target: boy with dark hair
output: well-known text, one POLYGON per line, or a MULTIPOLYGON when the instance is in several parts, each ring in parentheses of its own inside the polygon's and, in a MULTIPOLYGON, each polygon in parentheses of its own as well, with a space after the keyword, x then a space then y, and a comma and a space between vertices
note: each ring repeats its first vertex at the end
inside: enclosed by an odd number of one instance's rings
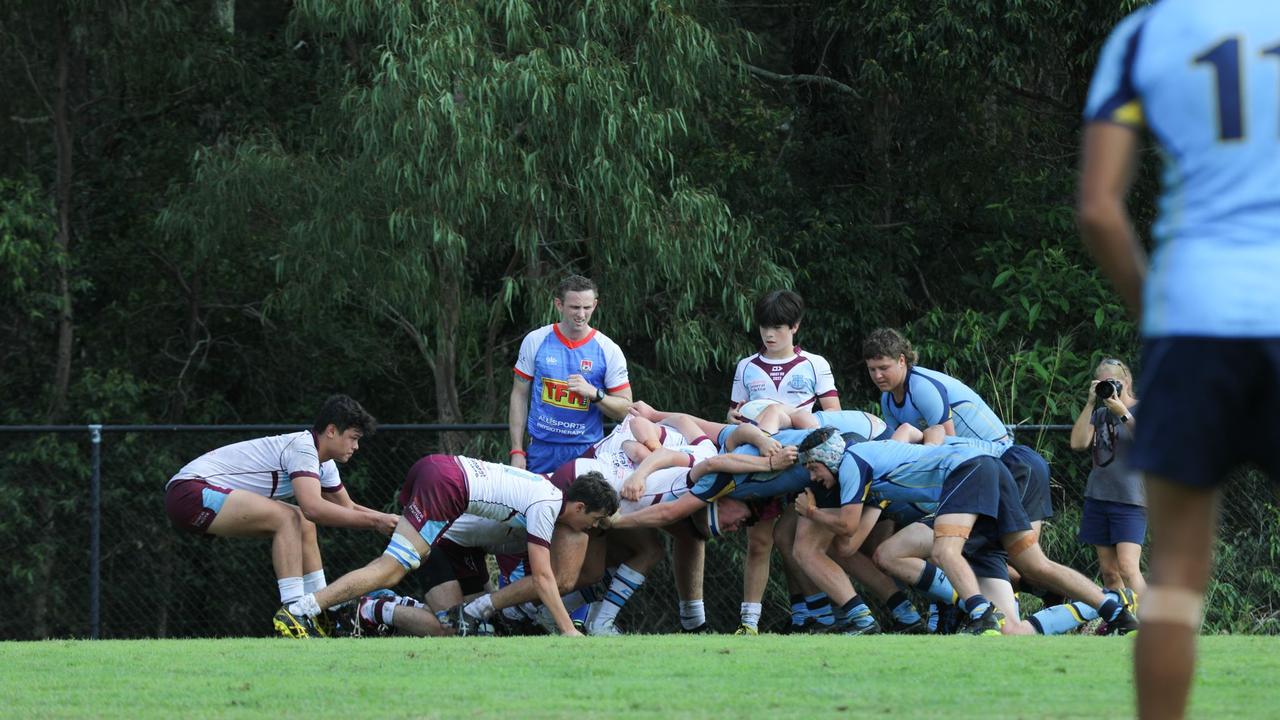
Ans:
MULTIPOLYGON (((761 351, 738 361, 731 393, 730 422, 753 421, 764 408, 776 404, 802 409, 836 411, 841 409, 837 390, 829 363, 822 356, 807 352, 794 344, 804 312, 803 298, 793 290, 781 289, 767 293, 756 302, 755 319, 762 343, 761 351)), ((775 520, 753 525, 748 534, 748 550, 745 562, 741 634, 757 634, 764 592, 768 579, 770 557, 774 544, 775 520)), ((800 600, 805 599, 798 582, 787 573, 794 608, 801 608, 800 600)), ((816 607, 822 607, 822 598, 818 597, 816 607)))
POLYGON ((164 501, 167 515, 178 530, 227 537, 270 537, 281 603, 293 602, 308 592, 317 592, 326 585, 316 534, 315 525, 376 530, 388 536, 395 528, 397 517, 355 504, 341 483, 336 462, 346 462, 358 448, 360 439, 376 427, 376 420, 350 397, 338 394, 327 399, 310 430, 240 442, 210 451, 187 464, 167 482, 164 501), (298 505, 281 502, 294 496, 298 505))

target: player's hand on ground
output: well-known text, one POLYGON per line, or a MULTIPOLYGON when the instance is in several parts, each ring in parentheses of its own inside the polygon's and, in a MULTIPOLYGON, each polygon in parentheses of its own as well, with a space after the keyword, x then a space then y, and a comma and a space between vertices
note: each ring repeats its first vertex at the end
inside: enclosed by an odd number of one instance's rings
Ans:
POLYGON ((584 637, 585 635, 580 631, 575 628, 567 632, 562 632, 561 635, 567 637, 584 637))
POLYGON ((628 410, 628 414, 653 421, 656 421, 654 417, 657 411, 645 401, 634 401, 628 410))
POLYGON ((567 386, 570 392, 588 400, 594 400, 598 390, 580 374, 571 374, 567 379, 567 386))
POLYGON ((400 520, 400 516, 384 513, 380 513, 378 519, 375 529, 380 533, 387 536, 391 536, 394 532, 400 520))
POLYGON ((625 500, 634 501, 639 500, 643 493, 645 486, 646 480, 645 476, 638 472, 635 472, 630 475, 623 485, 619 493, 620 497, 625 500))
POLYGON ((509 465, 521 469, 527 469, 527 461, 526 456, 522 453, 515 453, 510 456, 509 465))
POLYGON ((795 504, 795 510, 798 515, 802 517, 807 517, 816 506, 816 500, 812 491, 810 488, 805 488, 801 494, 796 497, 795 504))

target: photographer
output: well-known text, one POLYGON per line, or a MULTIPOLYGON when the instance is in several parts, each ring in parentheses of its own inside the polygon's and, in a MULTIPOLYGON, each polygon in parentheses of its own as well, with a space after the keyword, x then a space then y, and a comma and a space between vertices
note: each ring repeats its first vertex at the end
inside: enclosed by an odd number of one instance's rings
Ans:
POLYGON ((1141 547, 1146 535, 1146 501, 1140 473, 1128 469, 1127 455, 1134 436, 1134 412, 1138 401, 1132 392, 1133 379, 1129 369, 1121 360, 1107 358, 1100 362, 1091 383, 1086 404, 1073 426, 1070 444, 1074 451, 1092 450, 1092 469, 1088 478, 1080 526, 1079 539, 1096 547, 1104 587, 1118 591, 1126 587, 1141 595, 1147 586, 1140 570, 1141 547))

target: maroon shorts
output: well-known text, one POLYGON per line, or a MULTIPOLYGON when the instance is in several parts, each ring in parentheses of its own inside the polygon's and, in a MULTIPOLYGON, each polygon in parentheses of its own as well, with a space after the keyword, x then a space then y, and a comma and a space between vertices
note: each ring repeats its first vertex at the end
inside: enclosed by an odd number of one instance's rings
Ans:
POLYGON ((164 499, 166 513, 174 527, 181 530, 198 534, 206 533, 231 490, 212 485, 200 479, 180 479, 170 484, 166 489, 164 499))
POLYGON ((469 595, 482 592, 485 584, 489 579, 489 573, 486 561, 486 552, 481 548, 464 547, 446 539, 441 539, 434 548, 433 555, 438 553, 447 559, 453 578, 458 581, 464 595, 469 595))
POLYGON ((456 518, 465 513, 469 503, 469 493, 463 469, 454 457, 445 455, 430 455, 422 458, 412 466, 407 475, 399 496, 403 516, 419 533, 428 544, 434 545, 456 518))

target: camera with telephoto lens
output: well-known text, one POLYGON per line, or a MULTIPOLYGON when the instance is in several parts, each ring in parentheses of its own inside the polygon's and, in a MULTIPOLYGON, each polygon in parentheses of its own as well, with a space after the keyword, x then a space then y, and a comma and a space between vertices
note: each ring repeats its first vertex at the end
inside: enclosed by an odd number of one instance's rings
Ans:
POLYGON ((1121 383, 1115 379, 1110 378, 1098 382, 1095 388, 1095 392, 1097 399, 1104 400, 1121 394, 1123 387, 1121 383))

